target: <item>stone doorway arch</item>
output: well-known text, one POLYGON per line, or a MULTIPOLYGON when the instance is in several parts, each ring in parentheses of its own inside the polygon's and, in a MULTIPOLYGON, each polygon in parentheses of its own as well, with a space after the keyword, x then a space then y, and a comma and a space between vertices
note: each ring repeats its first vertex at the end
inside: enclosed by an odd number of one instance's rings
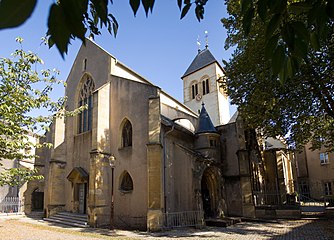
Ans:
POLYGON ((203 173, 201 181, 201 187, 202 205, 204 213, 205 218, 212 218, 217 216, 218 210, 218 203, 219 199, 218 194, 218 186, 217 175, 215 169, 212 167, 208 167, 203 173))
POLYGON ((85 169, 81 167, 74 167, 67 177, 67 178, 71 183, 72 181, 73 197, 73 202, 72 211, 76 213, 85 214, 87 213, 88 187, 88 182, 89 176, 85 169))

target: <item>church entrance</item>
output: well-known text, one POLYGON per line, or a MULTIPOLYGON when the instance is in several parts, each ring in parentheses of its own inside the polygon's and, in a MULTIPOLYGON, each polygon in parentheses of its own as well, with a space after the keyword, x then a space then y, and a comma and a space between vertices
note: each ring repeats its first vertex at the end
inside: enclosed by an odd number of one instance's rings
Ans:
POLYGON ((211 168, 207 168, 204 172, 202 177, 201 184, 201 192, 203 208, 205 218, 209 218, 216 217, 217 213, 217 186, 217 181, 214 172, 215 171, 211 168))
POLYGON ((86 197, 87 189, 86 191, 87 185, 86 183, 78 183, 76 187, 77 195, 78 206, 78 213, 85 214, 86 212, 86 203, 87 199, 86 197))
POLYGON ((40 191, 38 187, 37 189, 34 190, 31 196, 31 210, 34 211, 42 211, 44 206, 44 192, 40 191))
POLYGON ((69 174, 67 177, 68 180, 72 182, 73 195, 73 199, 72 212, 76 213, 85 214, 87 213, 87 201, 88 189, 87 191, 88 185, 89 174, 82 168, 80 167, 75 167, 69 174))

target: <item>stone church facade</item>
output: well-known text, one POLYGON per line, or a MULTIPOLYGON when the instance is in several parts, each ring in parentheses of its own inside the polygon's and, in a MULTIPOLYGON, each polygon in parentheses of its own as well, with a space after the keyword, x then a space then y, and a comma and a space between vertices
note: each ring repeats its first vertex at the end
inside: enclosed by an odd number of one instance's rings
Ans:
POLYGON ((230 119, 228 98, 221 86, 221 80, 226 73, 207 48, 199 52, 182 77, 184 85, 184 105, 126 66, 93 42, 87 39, 86 46, 81 47, 67 79, 66 95, 68 99, 66 110, 73 110, 81 106, 88 106, 77 116, 55 120, 47 137, 54 145, 53 149, 44 152, 41 158, 45 163, 44 209, 47 216, 63 211, 87 214, 89 225, 95 227, 111 225, 116 227, 158 230, 168 225, 181 215, 192 221, 203 223, 203 218, 217 218, 225 216, 255 217, 256 213, 253 195, 254 188, 263 184, 264 170, 255 131, 245 130, 242 121, 236 114, 230 119))

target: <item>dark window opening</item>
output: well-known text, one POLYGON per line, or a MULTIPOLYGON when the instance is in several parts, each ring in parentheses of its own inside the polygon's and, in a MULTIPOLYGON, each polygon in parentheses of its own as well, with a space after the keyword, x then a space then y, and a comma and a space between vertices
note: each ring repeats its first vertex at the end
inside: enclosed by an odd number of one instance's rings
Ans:
POLYGON ((121 180, 120 190, 123 191, 132 191, 133 189, 133 182, 131 177, 129 173, 127 172, 126 171, 123 175, 122 179, 121 180))
POLYGON ((132 126, 130 122, 131 121, 126 120, 126 122, 124 124, 122 131, 122 147, 125 147, 132 146, 132 126))
POLYGON ((217 145, 217 141, 214 139, 210 139, 210 147, 216 147, 217 145))
POLYGON ((210 93, 209 92, 209 79, 207 79, 203 81, 202 84, 203 95, 210 93))
POLYGON ((198 93, 198 84, 193 84, 192 87, 192 99, 196 99, 195 98, 198 93))

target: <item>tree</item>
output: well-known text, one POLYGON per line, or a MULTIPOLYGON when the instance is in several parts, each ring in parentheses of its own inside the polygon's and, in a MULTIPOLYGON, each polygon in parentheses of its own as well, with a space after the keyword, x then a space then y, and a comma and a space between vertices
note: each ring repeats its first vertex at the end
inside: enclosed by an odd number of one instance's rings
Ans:
POLYGON ((227 90, 232 102, 239 106, 239 110, 247 125, 251 128, 261 127, 265 136, 286 136, 289 143, 296 147, 301 146, 308 142, 312 142, 314 148, 318 148, 323 144, 330 150, 334 150, 334 64, 334 22, 330 22, 331 30, 321 42, 321 46, 318 50, 310 49, 295 75, 284 80, 272 76, 271 66, 273 61, 282 62, 282 58, 275 58, 270 61, 267 56, 266 39, 265 23, 259 18, 253 20, 253 25, 246 38, 243 31, 242 15, 237 1, 229 1, 228 10, 232 17, 223 20, 225 26, 228 30, 229 36, 226 42, 227 47, 236 45, 236 49, 228 63, 226 62, 226 71, 228 75, 226 82, 227 90))
MULTIPOLYGON (((62 83, 55 77, 59 74, 57 70, 41 70, 40 74, 37 70, 43 62, 37 55, 31 52, 25 52, 22 48, 22 38, 16 38, 17 42, 21 44, 21 48, 17 50, 12 54, 12 58, 1 58, 0 61, 0 156, 0 162, 6 159, 11 160, 18 160, 34 158, 36 157, 30 150, 40 147, 51 145, 49 143, 41 144, 30 140, 31 135, 36 138, 41 136, 36 133, 36 131, 47 131, 49 125, 55 117, 60 117, 66 114, 70 115, 76 113, 62 111, 66 98, 61 98, 54 102, 49 96, 55 84, 62 83), (43 108, 51 113, 47 116, 33 116, 31 111, 43 108)), ((36 171, 31 171, 27 169, 19 168, 15 169, 10 169, 6 172, 0 173, 0 185, 8 184, 9 185, 14 185, 24 181, 36 178, 40 178, 40 176, 36 175, 36 171)))
MULTIPOLYGON (((325 40, 332 27, 331 23, 334 19, 334 1, 330 0, 240 0, 239 5, 240 11, 239 16, 241 17, 242 27, 238 30, 243 31, 246 37, 250 32, 254 22, 261 21, 265 30, 265 40, 264 44, 266 51, 267 58, 271 60, 272 75, 276 77, 278 75, 283 80, 294 76, 303 60, 307 60, 309 51, 312 51, 312 49, 319 50, 321 46, 321 42, 325 40), (279 61, 274 60, 279 59, 279 61)), ((233 1, 225 1, 227 5, 234 4, 233 1)))

